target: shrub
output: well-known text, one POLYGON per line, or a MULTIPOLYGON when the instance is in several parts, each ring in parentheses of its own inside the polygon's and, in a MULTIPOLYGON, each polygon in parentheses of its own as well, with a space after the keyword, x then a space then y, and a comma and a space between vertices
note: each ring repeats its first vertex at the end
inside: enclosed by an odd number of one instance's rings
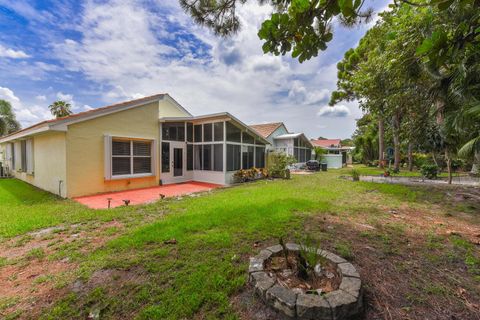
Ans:
POLYGON ((415 167, 420 169, 424 164, 428 164, 430 157, 429 155, 421 153, 414 153, 413 156, 413 163, 415 167))
POLYGON ((286 178, 287 174, 287 167, 290 165, 295 163, 296 161, 294 157, 286 155, 287 154, 277 152, 273 152, 268 154, 268 168, 269 176, 276 178, 286 178))
POLYGON ((360 179, 360 172, 356 169, 352 169, 351 172, 351 174, 353 181, 359 181, 360 179))
POLYGON ((437 178, 437 177, 439 170, 438 166, 434 164, 425 164, 421 166, 421 172, 422 176, 428 179, 433 179, 437 178))
POLYGON ((235 182, 244 182, 251 181, 259 179, 267 178, 268 176, 268 170, 264 168, 256 168, 254 167, 250 169, 241 169, 237 171, 234 175, 234 178, 235 182))

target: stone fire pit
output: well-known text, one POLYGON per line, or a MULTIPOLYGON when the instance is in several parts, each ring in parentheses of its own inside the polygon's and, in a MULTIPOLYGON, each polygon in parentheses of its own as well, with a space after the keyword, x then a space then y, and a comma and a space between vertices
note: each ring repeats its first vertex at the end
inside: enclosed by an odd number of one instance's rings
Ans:
MULTIPOLYGON (((276 245, 262 250, 257 256, 250 258, 249 275, 249 282, 254 286, 256 294, 269 306, 279 311, 288 317, 295 319, 322 320, 331 320, 354 319, 363 313, 363 303, 360 277, 354 266, 342 258, 330 252, 323 250, 318 250, 317 254, 322 256, 335 265, 341 281, 338 289, 321 295, 301 292, 300 290, 291 289, 281 285, 277 280, 276 275, 266 270, 266 263, 274 257, 277 257, 283 254, 282 245, 276 245)), ((292 243, 287 243, 286 247, 290 253, 298 253, 300 250, 300 246, 292 243)))

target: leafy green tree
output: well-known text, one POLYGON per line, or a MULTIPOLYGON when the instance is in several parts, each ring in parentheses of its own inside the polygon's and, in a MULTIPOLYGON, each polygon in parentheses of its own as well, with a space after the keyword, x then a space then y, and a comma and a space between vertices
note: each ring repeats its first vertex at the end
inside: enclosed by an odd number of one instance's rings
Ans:
POLYGON ((65 117, 71 115, 72 113, 71 109, 71 105, 64 101, 60 100, 52 103, 49 107, 51 113, 57 118, 65 117))
POLYGON ((13 109, 11 105, 8 101, 4 100, 0 100, 0 136, 10 134, 16 131, 20 130, 21 127, 19 123, 16 119, 13 109))
MULTIPOLYGON (((269 18, 263 22, 258 33, 259 38, 264 40, 263 49, 265 53, 272 53, 276 55, 285 55, 288 51, 295 58, 302 62, 318 55, 319 51, 326 50, 328 42, 333 39, 332 22, 336 19, 340 20, 344 25, 351 26, 366 22, 371 19, 373 12, 366 1, 357 0, 252 0, 262 4, 270 4, 273 10, 269 18)), ((222 36, 227 36, 237 32, 241 27, 239 18, 237 14, 237 6, 246 4, 247 0, 179 0, 181 6, 190 15, 196 23, 209 28, 216 34, 222 36)), ((454 5, 460 6, 478 4, 478 0, 434 0, 430 1, 420 0, 396 0, 395 5, 407 4, 414 6, 432 6, 437 7, 441 10, 445 10, 454 5)))

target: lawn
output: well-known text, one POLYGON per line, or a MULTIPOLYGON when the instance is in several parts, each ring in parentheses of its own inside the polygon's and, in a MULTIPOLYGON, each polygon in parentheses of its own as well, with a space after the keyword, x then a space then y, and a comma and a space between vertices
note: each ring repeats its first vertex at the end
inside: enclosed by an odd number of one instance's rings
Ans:
POLYGON ((300 242, 308 235, 321 241, 322 246, 343 256, 356 265, 362 276, 366 293, 366 319, 424 319, 427 314, 433 319, 479 319, 480 258, 477 246, 480 223, 478 203, 458 196, 473 191, 464 189, 412 188, 403 186, 349 181, 337 178, 346 170, 332 170, 311 175, 293 176, 291 180, 262 181, 214 191, 200 196, 166 200, 149 205, 98 211, 88 210, 68 200, 61 200, 14 180, 0 180, 0 197, 2 201, 0 229, 3 236, 0 281, 7 283, 0 291, 0 315, 7 318, 80 319, 101 315, 102 319, 136 318, 141 319, 262 319, 267 312, 246 284, 248 259, 264 247, 277 243, 279 236, 300 242), (27 232, 57 224, 63 228, 38 236, 27 232), (14 190, 21 191, 22 197, 16 197, 14 190))
MULTIPOLYGON (((386 171, 377 167, 370 167, 358 164, 353 167, 362 175, 372 175, 376 176, 381 175, 386 171)), ((410 171, 406 168, 401 168, 400 172, 396 173, 392 173, 393 169, 391 171, 391 176, 410 177, 420 177, 422 176, 421 172, 416 169, 410 171)), ((466 173, 460 172, 453 172, 452 175, 454 177, 462 176, 466 173)), ((438 176, 444 178, 448 177, 448 172, 440 172, 438 176)), ((341 170, 347 174, 352 170, 351 169, 345 168, 341 170)))

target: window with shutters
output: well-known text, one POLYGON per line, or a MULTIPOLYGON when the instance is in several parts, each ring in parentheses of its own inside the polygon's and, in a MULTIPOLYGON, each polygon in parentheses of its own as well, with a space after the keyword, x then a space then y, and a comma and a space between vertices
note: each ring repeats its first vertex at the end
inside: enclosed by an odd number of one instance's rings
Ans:
POLYGON ((153 173, 152 166, 152 141, 128 140, 113 139, 112 142, 112 148, 111 152, 112 160, 112 176, 130 176, 151 174, 153 173))

